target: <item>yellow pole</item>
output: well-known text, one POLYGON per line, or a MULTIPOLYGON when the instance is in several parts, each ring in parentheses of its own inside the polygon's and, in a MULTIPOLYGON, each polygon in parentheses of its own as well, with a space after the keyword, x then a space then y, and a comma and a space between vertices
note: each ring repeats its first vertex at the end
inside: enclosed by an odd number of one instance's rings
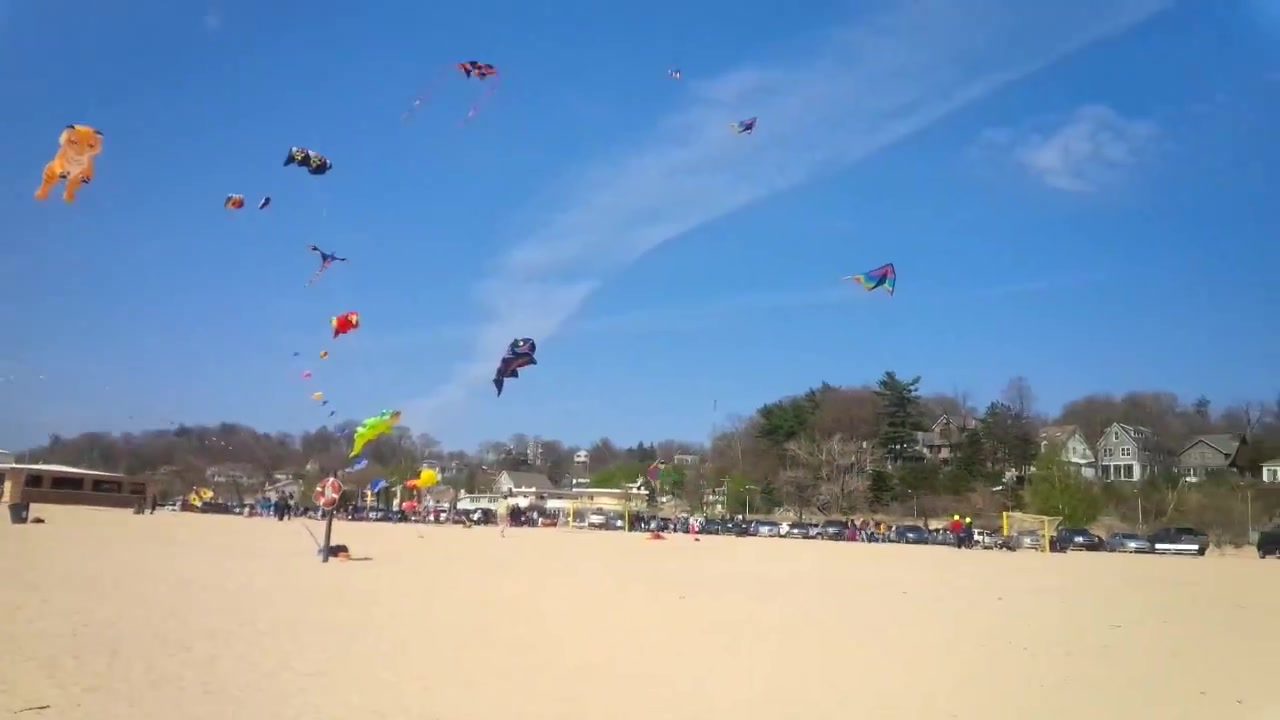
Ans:
POLYGON ((1009 533, 1008 513, 1007 511, 1002 513, 1002 536, 1008 537, 1009 533))
POLYGON ((1042 551, 1047 554, 1050 550, 1049 521, 1047 518, 1043 520, 1043 528, 1042 551))

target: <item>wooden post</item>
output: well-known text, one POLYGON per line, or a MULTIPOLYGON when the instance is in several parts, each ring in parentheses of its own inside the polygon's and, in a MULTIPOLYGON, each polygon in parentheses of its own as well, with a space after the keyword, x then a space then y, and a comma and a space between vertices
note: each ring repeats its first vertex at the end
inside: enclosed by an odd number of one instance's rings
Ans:
POLYGON ((321 551, 323 564, 329 562, 331 537, 334 515, 334 510, 326 510, 327 516, 325 522, 323 541, 321 551))

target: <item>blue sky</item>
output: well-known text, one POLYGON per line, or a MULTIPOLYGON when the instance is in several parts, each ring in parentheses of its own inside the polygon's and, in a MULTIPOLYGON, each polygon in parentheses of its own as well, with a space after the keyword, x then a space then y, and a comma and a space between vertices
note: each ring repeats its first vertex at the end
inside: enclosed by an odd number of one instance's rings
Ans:
POLYGON ((484 15, 467 5, 132 1, 119 9, 0 0, 0 206, 9 344, 0 357, 0 446, 25 447, 49 434, 236 419, 264 429, 300 430, 326 421, 308 394, 322 389, 343 418, 403 407, 407 423, 462 448, 519 431, 573 441, 702 438, 728 415, 819 382, 863 384, 887 369, 923 376, 926 391, 966 390, 985 400, 1015 374, 1029 376, 1046 412, 1082 392, 1158 388, 1230 402, 1275 394, 1279 156, 1273 133, 1280 108, 1280 3, 1119 0, 811 2, 803 14, 778 3, 487 3, 484 15), (72 206, 31 195, 66 123, 87 122, 106 133, 95 180, 72 206), (540 362, 495 399, 488 378, 506 342, 516 334, 538 337, 540 362), (464 58, 497 64, 502 83, 469 126, 459 124, 482 90, 443 70, 464 58), (892 261, 900 272, 897 296, 863 293, 838 278, 892 261), (313 147, 336 164, 324 178, 280 165, 289 145, 313 147), (315 263, 309 242, 351 257, 304 290, 315 263), (331 342, 327 319, 348 309, 361 312, 363 328, 331 342), (224 212, 226 193, 274 197, 268 211, 224 212), (733 136, 728 123, 759 115, 755 136, 733 136), (427 88, 428 101, 408 125, 400 115, 427 88), (68 50, 51 54, 41 43, 55 34, 68 50))

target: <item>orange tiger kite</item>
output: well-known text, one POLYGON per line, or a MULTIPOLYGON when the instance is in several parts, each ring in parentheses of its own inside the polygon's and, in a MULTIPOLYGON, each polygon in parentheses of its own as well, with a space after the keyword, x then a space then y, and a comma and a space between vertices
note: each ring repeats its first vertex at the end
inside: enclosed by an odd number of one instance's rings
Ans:
POLYGON ((63 198, 68 203, 73 202, 80 186, 90 184, 94 173, 94 157, 101 152, 103 133, 89 126, 72 124, 67 126, 61 133, 59 139, 59 148, 52 161, 45 166, 40 187, 35 191, 35 199, 46 200, 53 186, 60 180, 66 180, 63 198))

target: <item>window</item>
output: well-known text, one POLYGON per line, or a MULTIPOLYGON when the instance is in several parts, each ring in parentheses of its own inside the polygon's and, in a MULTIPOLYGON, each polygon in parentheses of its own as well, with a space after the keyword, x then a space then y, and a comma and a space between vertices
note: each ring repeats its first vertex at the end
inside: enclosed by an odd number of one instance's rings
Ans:
POLYGON ((94 479, 91 485, 91 491, 97 493, 121 494, 123 491, 123 482, 112 480, 94 479))
POLYGON ((1133 456, 1133 448, 1129 447, 1120 447, 1120 457, 1125 458, 1129 458, 1133 456))
POLYGON ((1112 472, 1111 474, 1112 465, 1105 464, 1100 467, 1102 479, 1108 481, 1112 479, 1112 472))
POLYGON ((1280 482, 1280 468, 1266 468, 1265 482, 1280 482))
POLYGON ((1114 442, 1118 442, 1120 438, 1119 436, 1119 432, 1117 431, 1113 431, 1112 436, 1112 441, 1114 442))
POLYGON ((145 483, 139 482, 131 482, 128 486, 128 494, 136 496, 145 496, 147 493, 147 487, 145 483))
POLYGON ((1109 459, 1114 456, 1114 448, 1107 447, 1109 448, 1104 448, 1103 453, 1103 457, 1109 459))
POLYGON ((1123 479, 1127 480, 1131 480, 1135 479, 1134 464, 1132 463, 1126 463, 1122 465, 1123 471, 1123 479))
POLYGON ((44 479, 43 475, 35 474, 28 474, 24 481, 24 487, 31 489, 40 489, 44 487, 44 479))
POLYGON ((1197 477, 1197 467, 1187 467, 1182 470, 1184 470, 1184 475, 1188 477, 1197 477))
POLYGON ((60 476, 56 476, 51 479, 49 488, 53 490, 66 491, 83 491, 84 487, 84 478, 60 476))

